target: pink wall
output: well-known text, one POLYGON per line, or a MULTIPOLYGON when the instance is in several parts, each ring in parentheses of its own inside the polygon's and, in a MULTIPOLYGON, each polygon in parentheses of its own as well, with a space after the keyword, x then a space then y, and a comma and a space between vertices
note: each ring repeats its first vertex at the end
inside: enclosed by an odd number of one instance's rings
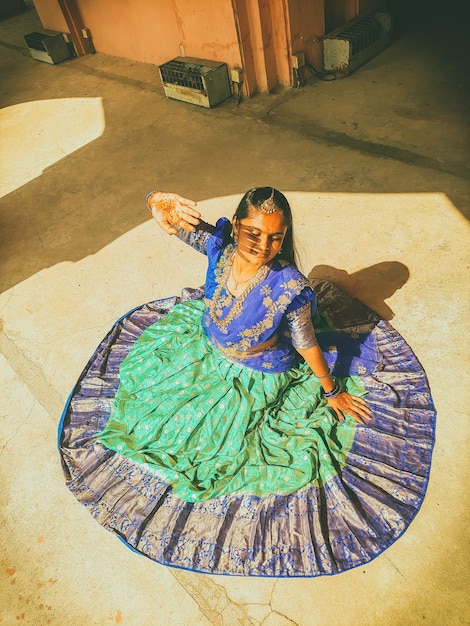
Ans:
POLYGON ((306 60, 319 70, 323 68, 322 38, 325 32, 324 0, 298 0, 295 2, 289 2, 289 13, 290 23, 292 52, 295 53, 301 51, 305 53, 306 60))
POLYGON ((325 12, 326 32, 329 33, 341 25, 355 17, 357 8, 356 4, 356 0, 330 0, 329 2, 325 2, 325 12))
POLYGON ((61 10, 58 4, 57 0, 33 0, 36 9, 40 20, 46 30, 52 30, 60 32, 68 32, 67 24, 66 23, 61 10))
MULTIPOLYGON (((228 62, 229 66, 240 65, 241 61, 231 0, 137 0, 74 0, 81 16, 84 26, 90 30, 95 48, 98 52, 156 64, 160 64, 172 58, 180 55, 180 49, 184 49, 184 55, 228 62)), ((57 0, 33 0, 44 28, 66 32, 68 29, 57 0)))
MULTIPOLYGON (((308 61, 318 68, 322 68, 322 53, 321 38, 325 31, 324 0, 59 0, 76 9, 80 24, 90 30, 95 51, 159 65, 177 56, 183 55, 226 62, 229 67, 242 66, 245 72, 244 92, 249 95, 257 90, 270 91, 278 84, 287 85, 291 83, 291 53, 303 51, 308 61)), ((46 29, 69 32, 57 0, 34 0, 41 21, 46 29)), ((340 2, 355 2, 359 0, 336 0, 340 2)), ((376 0, 361 0, 366 3, 376 0)))
POLYGON ((91 32, 96 50, 111 55, 124 57, 150 63, 159 64, 180 55, 180 50, 184 50, 184 55, 227 62, 231 66, 240 64, 240 59, 235 25, 230 0, 207 0, 196 2, 192 0, 141 0, 76 0, 84 24, 91 32))
POLYGON ((385 0, 325 0, 325 12, 326 34, 330 32, 368 10, 377 10, 384 7, 386 3, 385 0))

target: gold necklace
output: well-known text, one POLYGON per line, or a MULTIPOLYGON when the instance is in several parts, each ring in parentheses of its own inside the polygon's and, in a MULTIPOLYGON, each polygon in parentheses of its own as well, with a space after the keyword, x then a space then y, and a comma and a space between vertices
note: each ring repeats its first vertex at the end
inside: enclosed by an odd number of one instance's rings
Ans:
POLYGON ((233 264, 234 259, 236 252, 236 248, 229 258, 218 282, 218 285, 209 304, 209 309, 210 317, 219 329, 225 334, 228 332, 227 327, 235 318, 241 314, 242 308, 247 296, 257 284, 265 278, 269 270, 268 265, 262 265, 253 277, 249 280, 246 288, 239 298, 235 298, 235 303, 226 317, 222 320, 223 311, 221 305, 221 295, 224 288, 226 288, 233 264))
POLYGON ((245 280, 240 280, 240 281, 235 278, 234 264, 232 262, 231 270, 228 277, 228 280, 232 279, 235 286, 235 290, 237 291, 239 287, 240 286, 244 285, 250 281, 253 276, 250 277, 245 280))

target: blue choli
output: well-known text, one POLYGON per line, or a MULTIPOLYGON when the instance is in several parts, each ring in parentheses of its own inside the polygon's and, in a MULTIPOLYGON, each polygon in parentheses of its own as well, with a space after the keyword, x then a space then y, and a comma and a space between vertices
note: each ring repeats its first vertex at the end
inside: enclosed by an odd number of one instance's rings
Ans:
MULTIPOLYGON (((252 289, 235 299, 223 284, 224 270, 236 248, 231 237, 231 224, 225 217, 217 221, 215 232, 208 237, 205 251, 208 257, 208 267, 205 286, 206 308, 203 319, 203 327, 211 343, 219 349, 226 358, 257 370, 274 373, 288 370, 298 363, 299 355, 295 349, 291 331, 294 326, 298 335, 299 324, 312 328, 311 317, 316 307, 316 297, 307 280, 297 269, 282 260, 274 260, 266 270, 266 274, 252 289), (292 323, 295 317, 295 327, 292 323)), ((316 343, 312 329, 310 344, 301 346, 307 348, 316 343)))

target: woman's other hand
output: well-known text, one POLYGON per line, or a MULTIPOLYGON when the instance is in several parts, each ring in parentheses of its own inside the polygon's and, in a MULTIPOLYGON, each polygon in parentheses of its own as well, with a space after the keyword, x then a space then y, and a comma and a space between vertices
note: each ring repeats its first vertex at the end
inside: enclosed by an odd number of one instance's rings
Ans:
POLYGON ((195 208, 198 203, 174 193, 162 192, 153 192, 148 198, 147 205, 154 219, 161 228, 170 235, 176 234, 178 228, 182 228, 190 232, 194 231, 196 226, 200 223, 200 212, 195 208))
POLYGON ((365 424, 371 419, 371 412, 363 398, 352 395, 346 392, 342 392, 336 397, 327 399, 328 403, 335 411, 339 420, 344 421, 344 414, 347 414, 353 417, 359 423, 365 424))

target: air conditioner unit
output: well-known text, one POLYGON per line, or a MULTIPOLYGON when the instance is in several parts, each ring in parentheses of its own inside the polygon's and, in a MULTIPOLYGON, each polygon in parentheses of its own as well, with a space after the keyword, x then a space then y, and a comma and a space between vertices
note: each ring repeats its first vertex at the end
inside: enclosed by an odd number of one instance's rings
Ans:
POLYGON ((57 64, 71 57, 71 53, 62 33, 53 33, 49 34, 45 33, 34 32, 24 36, 25 41, 33 58, 52 64, 57 64))
POLYGON ((210 108, 232 96, 227 67, 225 63, 188 57, 177 57, 158 67, 165 94, 167 97, 191 103, 210 108))
POLYGON ((348 75, 383 49, 390 43, 392 35, 392 21, 391 14, 383 12, 374 12, 362 15, 338 28, 325 36, 323 40, 324 69, 342 75, 348 75))

